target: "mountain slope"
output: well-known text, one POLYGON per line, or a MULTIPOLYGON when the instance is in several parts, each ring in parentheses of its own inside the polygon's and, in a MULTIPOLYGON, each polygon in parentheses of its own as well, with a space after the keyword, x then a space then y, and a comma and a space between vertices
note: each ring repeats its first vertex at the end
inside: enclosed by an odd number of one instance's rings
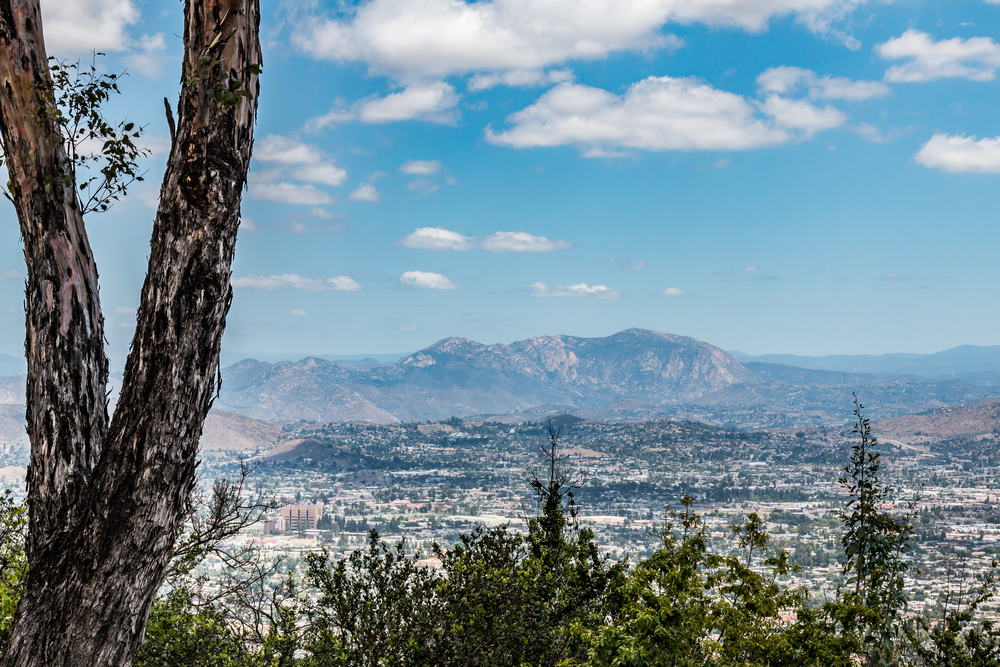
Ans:
POLYGON ((248 360, 225 369, 219 407, 262 419, 359 420, 387 422, 438 419, 482 413, 503 413, 548 403, 595 409, 619 399, 633 399, 660 404, 685 402, 740 382, 756 382, 757 377, 720 349, 695 339, 632 328, 605 338, 562 336, 537 337, 507 345, 486 345, 459 338, 448 338, 386 366, 353 370, 319 359, 269 364, 248 360))

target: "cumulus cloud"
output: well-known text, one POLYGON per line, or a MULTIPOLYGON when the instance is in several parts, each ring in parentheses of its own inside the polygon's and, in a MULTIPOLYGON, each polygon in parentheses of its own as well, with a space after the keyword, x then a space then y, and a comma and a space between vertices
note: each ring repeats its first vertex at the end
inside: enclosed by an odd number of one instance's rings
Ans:
POLYGON ((460 100, 451 85, 443 81, 434 81, 428 83, 412 84, 400 91, 362 103, 357 110, 357 118, 363 122, 374 124, 396 121, 419 120, 441 124, 453 124, 457 122, 459 114, 456 108, 460 100))
POLYGON ((953 136, 937 132, 917 153, 914 158, 919 164, 952 173, 1000 173, 1000 137, 976 140, 975 136, 967 137, 963 135, 953 136))
POLYGON ((548 71, 536 70, 515 70, 504 72, 495 72, 476 75, 470 78, 468 85, 470 91, 480 91, 500 85, 515 87, 539 87, 574 80, 573 72, 565 69, 548 71))
POLYGON ((884 131, 877 127, 865 122, 861 122, 851 127, 852 131, 865 140, 874 143, 887 143, 907 134, 915 129, 916 125, 912 125, 905 127, 892 127, 884 131))
POLYGON ((660 292, 661 295, 672 297, 683 297, 690 296, 690 293, 675 287, 668 287, 660 292))
POLYGON ((400 172, 407 175, 422 175, 426 176, 435 174, 441 170, 441 163, 438 161, 412 160, 407 160, 399 169, 400 172))
POLYGON ((543 283, 537 282, 529 286, 529 295, 535 297, 592 297, 602 299, 615 299, 621 297, 621 293, 605 285, 596 285, 588 286, 585 282, 568 286, 557 285, 550 287, 543 283))
POLYGON ((615 150, 633 148, 648 150, 744 150, 779 144, 792 138, 785 130, 773 126, 756 115, 754 107, 739 95, 719 90, 694 78, 650 77, 633 84, 622 96, 601 89, 573 83, 562 84, 548 91, 528 107, 507 117, 513 128, 498 134, 487 127, 486 138, 492 143, 519 148, 538 146, 580 145, 588 149, 585 156, 612 155, 615 150))
POLYGON ((285 182, 258 182, 251 183, 248 192, 249 197, 255 199, 282 203, 308 205, 321 205, 334 203, 334 199, 327 193, 309 184, 301 185, 285 182))
POLYGON ((414 288, 440 290, 450 290, 459 289, 448 278, 438 273, 418 271, 407 271, 401 275, 399 279, 402 284, 414 288))
POLYGON ((347 171, 334 165, 328 156, 317 147, 291 138, 279 135, 269 135, 256 143, 254 157, 258 160, 266 163, 293 168, 290 175, 298 180, 332 186, 338 186, 344 183, 347 177, 347 171))
POLYGON ((252 172, 249 193, 250 198, 286 203, 316 206, 333 203, 335 199, 328 193, 313 185, 340 186, 347 180, 347 171, 339 167, 319 148, 292 138, 279 135, 268 135, 255 144, 255 159, 266 164, 269 168, 262 171, 252 172), (286 179, 301 181, 305 183, 293 183, 286 179))
POLYGON ((886 80, 896 82, 923 82, 943 78, 963 78, 975 81, 989 81, 995 78, 997 69, 1000 65, 1000 46, 990 38, 976 37, 965 40, 957 37, 935 42, 930 35, 911 28, 897 38, 893 38, 875 48, 882 58, 888 60, 907 60, 903 64, 890 66, 885 75, 886 80))
POLYGON ((615 52, 677 48, 681 41, 661 30, 669 21, 737 27, 752 31, 763 30, 771 17, 793 15, 815 31, 829 31, 831 21, 865 0, 651 0, 647 2, 621 2, 617 0, 484 0, 472 3, 459 0, 371 0, 352 10, 331 18, 310 16, 298 24, 294 39, 299 48, 315 58, 343 62, 365 62, 371 72, 408 80, 461 74, 523 71, 536 72, 568 61, 602 59, 615 52))
POLYGON ((571 242, 563 240, 551 240, 543 236, 536 236, 523 232, 497 232, 483 239, 480 247, 493 252, 511 251, 516 252, 546 252, 573 247, 571 242))
POLYGON ((379 194, 373 183, 362 183, 347 197, 351 201, 360 201, 373 203, 377 203, 379 200, 379 194))
POLYGON ((820 108, 805 100, 795 100, 770 94, 761 106, 764 112, 771 116, 777 124, 783 127, 802 131, 806 138, 812 137, 817 131, 836 128, 846 122, 846 116, 838 109, 828 106, 820 108))
POLYGON ((426 227, 420 228, 398 240, 395 244, 417 249, 466 251, 474 247, 476 239, 439 227, 426 227))
POLYGON ((259 232, 259 228, 257 224, 251 219, 245 217, 241 217, 239 225, 239 231, 250 234, 255 235, 259 232))
POLYGON ((132 0, 61 0, 56 2, 42 2, 41 9, 47 50, 51 53, 79 53, 92 50, 109 52, 125 50, 129 45, 127 27, 136 23, 140 17, 140 13, 132 0))
POLYGON ((814 99, 860 101, 889 94, 892 90, 882 82, 866 81, 856 81, 843 77, 819 76, 813 71, 801 68, 784 66, 771 68, 760 74, 757 79, 758 86, 763 93, 771 93, 785 95, 792 93, 801 87, 807 89, 809 98, 814 99))
POLYGON ((166 58, 166 44, 163 32, 152 35, 142 35, 133 45, 133 52, 125 57, 125 61, 130 69, 138 71, 147 77, 155 77, 162 73, 166 58))
POLYGON ((451 250, 464 251, 477 247, 494 252, 548 252, 572 247, 572 243, 564 240, 551 240, 543 236, 535 236, 526 232, 497 232, 480 240, 440 227, 423 227, 398 240, 395 244, 412 248, 436 250, 451 250))
POLYGON ((294 274, 273 275, 267 276, 248 274, 247 276, 232 279, 231 283, 234 288, 240 288, 269 291, 289 289, 313 292, 326 291, 358 291, 362 289, 361 285, 348 276, 339 276, 325 280, 307 278, 294 274))
POLYGON ((23 279, 24 275, 20 271, 14 270, 2 270, 0 273, 0 280, 14 280, 23 279))
POLYGON ((298 309, 294 309, 289 311, 289 315, 290 314, 294 316, 308 316, 308 312, 306 310, 298 309))

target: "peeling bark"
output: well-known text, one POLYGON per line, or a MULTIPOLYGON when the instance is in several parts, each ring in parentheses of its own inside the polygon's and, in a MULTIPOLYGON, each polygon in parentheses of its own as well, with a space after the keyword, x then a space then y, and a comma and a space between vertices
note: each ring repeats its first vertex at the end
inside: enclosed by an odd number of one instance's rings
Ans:
POLYGON ((221 341, 231 297, 231 265, 239 222, 240 202, 250 160, 257 103, 259 0, 187 0, 185 4, 185 54, 177 122, 152 235, 149 264, 119 402, 109 424, 106 399, 107 364, 96 268, 72 179, 66 177, 63 141, 45 113, 45 91, 51 88, 37 0, 0 0, 0 124, 28 271, 26 293, 28 430, 30 438, 28 573, 3 666, 130 666, 141 642, 150 606, 162 580, 194 478, 198 440, 215 390, 221 341))

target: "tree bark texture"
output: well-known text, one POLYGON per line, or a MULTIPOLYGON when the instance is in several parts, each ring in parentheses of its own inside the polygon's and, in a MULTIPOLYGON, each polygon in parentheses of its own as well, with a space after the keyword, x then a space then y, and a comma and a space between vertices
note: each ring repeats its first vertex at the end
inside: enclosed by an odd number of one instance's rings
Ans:
POLYGON ((143 636, 149 609, 162 580, 194 481, 198 441, 216 390, 220 345, 231 297, 231 267, 240 216, 240 201, 250 161, 258 94, 259 0, 186 0, 183 67, 177 127, 162 185, 137 324, 114 417, 109 422, 106 395, 107 369, 97 273, 61 136, 47 114, 51 88, 38 0, 0 0, 0 126, 27 263, 26 328, 28 431, 30 439, 28 573, 3 666, 131 666, 143 636))

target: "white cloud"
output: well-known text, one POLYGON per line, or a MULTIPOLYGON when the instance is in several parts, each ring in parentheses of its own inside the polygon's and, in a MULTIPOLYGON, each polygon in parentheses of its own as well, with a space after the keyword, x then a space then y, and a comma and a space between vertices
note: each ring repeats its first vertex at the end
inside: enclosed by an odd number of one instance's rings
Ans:
POLYGON ((915 154, 915 159, 918 163, 930 168, 934 168, 953 173, 1000 173, 1000 136, 993 138, 984 138, 977 141, 975 137, 955 136, 937 133, 915 154))
POLYGON ((505 72, 495 72, 475 75, 469 80, 468 89, 475 92, 491 88, 500 85, 515 87, 539 87, 573 80, 574 76, 572 71, 567 69, 545 71, 539 70, 527 70, 519 69, 505 72))
POLYGON ((807 139, 820 130, 831 129, 838 127, 846 121, 846 116, 838 110, 829 106, 819 108, 805 100, 795 100, 781 97, 777 95, 770 95, 761 106, 762 110, 774 119, 777 124, 790 129, 801 130, 807 139))
POLYGON ((78 53, 93 50, 106 51, 121 51, 130 46, 126 28, 139 20, 140 13, 131 0, 58 0, 53 2, 42 2, 41 7, 46 47, 50 54, 71 52, 78 53))
POLYGON ((299 185, 286 182, 257 182, 250 185, 248 193, 250 198, 283 203, 307 205, 320 205, 333 203, 334 199, 326 192, 318 189, 312 185, 299 185))
POLYGON ((163 32, 153 35, 144 35, 133 44, 133 52, 127 55, 124 59, 129 68, 136 70, 148 77, 155 77, 162 73, 163 67, 166 62, 166 45, 163 32))
POLYGON ((259 228, 254 221, 248 218, 241 217, 239 227, 240 231, 254 235, 259 232, 259 228))
POLYGON ((745 272, 755 272, 760 270, 758 266, 752 265, 747 265, 749 266, 742 267, 741 270, 745 272))
POLYGON ((441 290, 450 290, 459 289, 448 278, 440 274, 432 272, 414 271, 407 271, 400 276, 400 282, 405 285, 414 288, 441 290))
POLYGON ((517 252, 546 252, 573 247, 572 243, 564 240, 551 240, 543 236, 535 236, 523 231, 521 232, 497 232, 485 238, 481 243, 481 247, 492 252, 512 251, 517 252))
POLYGON ((607 259, 612 265, 620 267, 626 270, 641 270, 645 268, 646 264, 645 260, 639 260, 634 262, 624 257, 619 257, 609 256, 607 259))
POLYGON ((622 297, 620 292, 604 285, 597 285, 589 286, 585 283, 567 286, 557 285, 550 287, 539 281, 530 286, 529 291, 530 296, 537 297, 593 297, 601 299, 614 299, 622 297))
POLYGON ((897 82, 923 82, 943 78, 963 78, 975 81, 992 81, 1000 64, 1000 46, 990 38, 976 37, 965 40, 958 37, 934 42, 930 35, 911 28, 897 38, 893 38, 875 48, 885 60, 908 60, 900 65, 893 65, 885 74, 885 80, 897 82))
POLYGON ((425 227, 416 230, 410 234, 399 239, 396 244, 412 248, 436 250, 449 250, 466 251, 475 246, 475 239, 440 227, 435 228, 425 227))
POLYGON ((542 95, 536 103, 507 117, 514 127, 498 134, 487 128, 486 137, 489 142, 520 148, 539 146, 580 145, 588 148, 586 156, 615 155, 614 150, 633 148, 649 150, 744 150, 779 144, 792 138, 786 131, 774 127, 755 115, 754 107, 741 96, 716 89, 694 78, 649 77, 632 85, 622 96, 600 89, 573 83, 561 84, 542 95))
POLYGON ((314 58, 367 63, 372 74, 386 74, 405 80, 473 73, 537 71, 572 60, 596 60, 621 51, 646 51, 678 47, 678 38, 663 34, 662 28, 668 21, 738 27, 752 31, 763 30, 771 17, 793 15, 815 31, 829 31, 831 22, 865 0, 650 0, 624 3, 619 0, 482 0, 474 3, 461 0, 371 0, 334 18, 308 16, 298 24, 293 38, 297 45, 314 58))
POLYGON ((347 171, 332 164, 316 164, 314 165, 306 165, 292 172, 292 176, 297 179, 311 183, 317 183, 332 186, 338 186, 344 183, 347 177, 347 171))
POLYGON ((690 293, 675 287, 668 287, 660 292, 661 295, 672 297, 683 297, 690 296, 690 293))
POLYGON ((358 291, 362 289, 361 285, 348 276, 339 276, 325 280, 307 278, 294 274, 273 275, 267 276, 249 274, 241 278, 234 278, 231 282, 233 287, 268 291, 289 289, 313 292, 326 291, 358 291))
POLYGON ((395 244, 418 249, 466 251, 478 247, 494 252, 510 251, 517 252, 546 252, 573 247, 571 242, 562 240, 551 240, 543 236, 535 236, 525 232, 497 232, 479 241, 473 237, 469 237, 456 232, 439 227, 423 227, 398 240, 395 244))
POLYGON ((867 81, 854 81, 845 77, 820 77, 813 71, 801 68, 782 66, 768 69, 758 76, 757 81, 760 90, 765 93, 790 94, 801 86, 807 87, 809 97, 813 99, 837 99, 851 101, 860 101, 889 94, 892 90, 882 82, 867 81))
POLYGON ((0 272, 0 280, 16 280, 24 278, 23 274, 19 271, 15 270, 4 270, 0 272))
POLYGON ((316 183, 333 186, 338 186, 344 183, 347 177, 347 171, 333 164, 328 156, 317 147, 291 138, 279 135, 268 135, 256 143, 254 157, 259 161, 284 167, 296 167, 290 174, 293 178, 311 183, 316 183))
POLYGON ((289 315, 290 314, 294 316, 308 316, 308 311, 300 309, 294 309, 289 311, 289 315))
POLYGON ((135 315, 137 311, 137 308, 119 306, 115 308, 115 312, 119 314, 128 315, 135 315))
POLYGON ((440 188, 440 186, 430 179, 422 178, 410 181, 406 185, 407 189, 428 196, 440 188))
POLYGON ((441 170, 441 163, 438 161, 408 160, 398 169, 401 173, 409 175, 433 175, 441 170))
POLYGON ((459 98, 451 85, 442 80, 426 83, 408 85, 404 90, 362 103, 357 112, 357 118, 366 123, 382 123, 396 121, 419 120, 442 124, 455 124, 460 116, 455 108, 459 102, 459 98))
POLYGON ((347 197, 351 201, 360 201, 373 203, 377 203, 379 200, 379 194, 373 183, 362 183, 347 197))
POLYGON ((885 131, 868 123, 861 122, 851 127, 851 130, 865 140, 874 143, 887 143, 892 141, 907 134, 915 129, 917 125, 911 125, 903 128, 897 127, 891 127, 885 131))

